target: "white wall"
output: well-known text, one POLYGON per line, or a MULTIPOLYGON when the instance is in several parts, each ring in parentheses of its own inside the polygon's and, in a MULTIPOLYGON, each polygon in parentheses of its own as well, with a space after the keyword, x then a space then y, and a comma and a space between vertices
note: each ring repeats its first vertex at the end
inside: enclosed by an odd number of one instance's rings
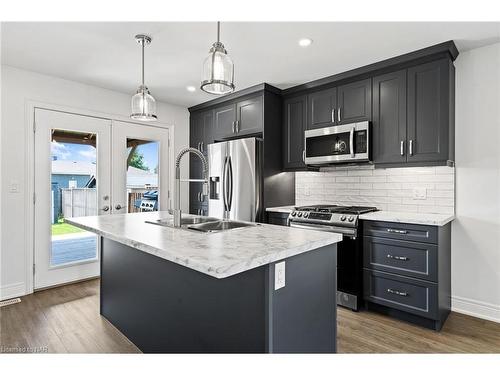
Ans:
POLYGON ((452 280, 453 310, 500 321, 500 43, 460 53, 456 63, 456 218, 452 227, 452 280))
POLYGON ((344 205, 374 206, 381 210, 425 213, 454 214, 454 168, 445 166, 439 167, 385 168, 375 169, 371 166, 358 165, 360 166, 341 166, 322 168, 320 172, 296 172, 296 205, 303 205, 328 203, 344 205), (413 195, 415 187, 425 194, 425 198, 415 199, 413 195))
MULTIPOLYGON (((32 128, 27 126, 26 104, 29 100, 78 109, 128 117, 130 109, 130 95, 125 94, 2 65, 1 72, 1 152, 2 156, 1 177, 1 216, 2 228, 0 264, 0 299, 21 295, 29 288, 25 281, 27 272, 26 259, 27 234, 24 230, 32 198, 27 196, 28 187, 27 182, 27 137, 32 128), (13 181, 19 183, 20 193, 11 193, 8 188, 13 181)), ((174 125, 174 146, 175 152, 189 144, 189 114, 186 108, 158 102, 158 116, 160 121, 169 125, 174 125)), ((184 194, 182 206, 186 210, 188 203, 188 196, 184 194)), ((186 159, 183 166, 183 175, 187 176, 188 163, 186 159)))

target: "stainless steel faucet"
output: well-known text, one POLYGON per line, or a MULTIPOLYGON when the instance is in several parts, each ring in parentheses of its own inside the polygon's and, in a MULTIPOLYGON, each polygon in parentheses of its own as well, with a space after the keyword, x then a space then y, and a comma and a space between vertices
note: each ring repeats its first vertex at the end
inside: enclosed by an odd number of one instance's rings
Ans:
POLYGON ((202 194, 206 196, 208 195, 208 162, 205 156, 196 148, 189 147, 181 150, 176 158, 175 167, 175 184, 174 207, 173 213, 174 223, 174 227, 180 227, 181 223, 182 213, 180 207, 180 184, 181 180, 180 175, 180 163, 183 156, 188 153, 192 153, 198 156, 202 162, 203 170, 203 179, 192 179, 182 180, 184 181, 203 182, 203 190, 202 194))

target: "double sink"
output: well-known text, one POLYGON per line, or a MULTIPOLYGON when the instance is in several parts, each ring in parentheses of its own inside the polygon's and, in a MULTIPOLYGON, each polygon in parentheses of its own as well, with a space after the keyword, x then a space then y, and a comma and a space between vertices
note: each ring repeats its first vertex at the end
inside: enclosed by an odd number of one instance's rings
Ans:
MULTIPOLYGON (((258 225, 258 224, 229 220, 223 220, 211 217, 193 216, 181 218, 181 225, 180 229, 185 229, 208 233, 225 231, 239 228, 252 227, 258 225)), ((147 223, 174 228, 172 217, 167 219, 163 219, 152 221, 145 221, 147 223)))

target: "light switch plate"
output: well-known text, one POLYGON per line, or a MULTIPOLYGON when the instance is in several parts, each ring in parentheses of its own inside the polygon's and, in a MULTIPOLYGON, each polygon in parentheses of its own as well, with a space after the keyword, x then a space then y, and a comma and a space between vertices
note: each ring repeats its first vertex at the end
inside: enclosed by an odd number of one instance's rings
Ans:
POLYGON ((286 284, 285 277, 285 261, 281 261, 283 262, 276 263, 275 266, 275 290, 285 287, 285 282, 286 284))
POLYGON ((416 200, 425 200, 427 197, 427 192, 425 187, 417 187, 413 188, 413 199, 416 200))

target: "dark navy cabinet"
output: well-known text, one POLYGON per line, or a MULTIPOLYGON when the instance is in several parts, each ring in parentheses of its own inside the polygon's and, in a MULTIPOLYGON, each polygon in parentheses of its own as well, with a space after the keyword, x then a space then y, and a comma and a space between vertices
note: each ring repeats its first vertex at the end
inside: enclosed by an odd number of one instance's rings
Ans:
POLYGON ((308 116, 307 129, 313 129, 336 125, 337 121, 336 120, 337 100, 337 87, 308 94, 308 116))
POLYGON ((337 124, 351 123, 353 122, 370 121, 372 114, 372 84, 371 79, 366 79, 364 80, 358 81, 340 86, 338 88, 337 103, 336 118, 337 124))
POLYGON ((451 309, 451 223, 441 226, 433 226, 387 222, 365 221, 363 232, 363 277, 364 281, 363 294, 367 309, 376 311, 432 329, 440 330, 446 319, 451 309))
POLYGON ((286 169, 301 170, 306 169, 306 165, 304 161, 304 153, 305 149, 304 138, 304 131, 306 130, 307 114, 307 95, 302 95, 297 97, 285 98, 283 102, 283 117, 284 121, 283 132, 283 157, 283 168, 286 169))

